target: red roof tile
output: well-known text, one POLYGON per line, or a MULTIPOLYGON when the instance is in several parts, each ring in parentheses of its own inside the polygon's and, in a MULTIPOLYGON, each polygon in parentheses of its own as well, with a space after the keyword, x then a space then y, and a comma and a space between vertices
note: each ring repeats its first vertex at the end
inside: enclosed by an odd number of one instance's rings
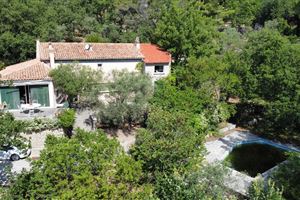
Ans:
POLYGON ((144 62, 147 64, 163 63, 167 63, 171 62, 171 54, 166 51, 163 50, 156 45, 152 44, 141 44, 141 53, 143 54, 144 58, 144 62))
POLYGON ((22 80, 48 80, 52 79, 48 76, 50 69, 46 64, 36 59, 35 59, 19 63, 14 65, 8 66, 4 69, 0 71, 0 80, 11 80, 15 81, 22 80))
MULTIPOLYGON (((55 60, 98 60, 105 59, 103 60, 118 59, 140 59, 144 58, 134 43, 68 43, 60 42, 62 43, 51 43, 54 50, 55 60), (91 45, 90 46, 90 50, 86 50, 85 48, 87 44, 91 45)), ((49 42, 41 42, 39 47, 40 55, 40 60, 49 60, 49 42)))

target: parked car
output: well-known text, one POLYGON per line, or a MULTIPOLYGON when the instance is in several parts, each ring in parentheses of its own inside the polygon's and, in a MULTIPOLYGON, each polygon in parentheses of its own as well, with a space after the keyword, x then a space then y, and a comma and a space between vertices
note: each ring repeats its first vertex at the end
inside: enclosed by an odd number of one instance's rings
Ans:
POLYGON ((29 149, 20 149, 14 146, 1 146, 0 149, 0 159, 3 160, 9 160, 14 161, 18 160, 22 158, 28 157, 31 153, 31 150, 29 149))

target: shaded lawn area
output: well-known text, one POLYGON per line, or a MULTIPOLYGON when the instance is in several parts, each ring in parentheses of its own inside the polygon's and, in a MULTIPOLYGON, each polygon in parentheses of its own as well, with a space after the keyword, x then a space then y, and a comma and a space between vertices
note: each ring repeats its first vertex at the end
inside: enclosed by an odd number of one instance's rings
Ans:
POLYGON ((256 176, 260 173, 262 173, 268 170, 287 159, 287 157, 284 150, 279 149, 270 145, 264 144, 257 144, 245 144, 235 147, 232 151, 227 157, 224 161, 226 165, 240 172, 244 172, 252 177, 256 176))

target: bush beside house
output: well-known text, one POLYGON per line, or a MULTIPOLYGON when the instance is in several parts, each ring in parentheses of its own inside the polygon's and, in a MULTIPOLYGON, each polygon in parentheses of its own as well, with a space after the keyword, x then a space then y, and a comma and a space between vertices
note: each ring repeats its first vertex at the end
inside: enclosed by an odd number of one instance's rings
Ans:
POLYGON ((76 113, 74 109, 68 109, 64 110, 59 114, 57 118, 58 118, 58 123, 60 127, 62 127, 65 134, 68 138, 71 138, 73 134, 73 125, 74 127, 76 116, 75 118, 76 113))

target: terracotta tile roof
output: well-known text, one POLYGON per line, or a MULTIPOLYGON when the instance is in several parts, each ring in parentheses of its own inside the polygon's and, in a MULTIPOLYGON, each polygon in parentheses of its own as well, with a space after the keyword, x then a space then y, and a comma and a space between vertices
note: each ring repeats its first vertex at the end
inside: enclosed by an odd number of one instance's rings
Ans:
POLYGON ((141 44, 141 53, 142 53, 144 57, 144 61, 146 64, 165 63, 169 63, 171 60, 171 54, 166 51, 163 50, 156 45, 152 44, 141 44))
POLYGON ((44 63, 36 59, 35 59, 19 63, 14 65, 8 66, 4 69, 0 71, 0 80, 11 80, 15 81, 22 80, 51 80, 51 79, 48 75, 50 68, 44 63))
MULTIPOLYGON (((69 43, 62 42, 60 43, 51 43, 54 50, 55 60, 96 60, 125 59, 140 59, 144 58, 134 43, 69 43), (87 51, 85 48, 87 44, 89 44, 91 48, 87 51)), ((49 60, 49 42, 41 42, 39 47, 40 55, 40 60, 49 60)))

